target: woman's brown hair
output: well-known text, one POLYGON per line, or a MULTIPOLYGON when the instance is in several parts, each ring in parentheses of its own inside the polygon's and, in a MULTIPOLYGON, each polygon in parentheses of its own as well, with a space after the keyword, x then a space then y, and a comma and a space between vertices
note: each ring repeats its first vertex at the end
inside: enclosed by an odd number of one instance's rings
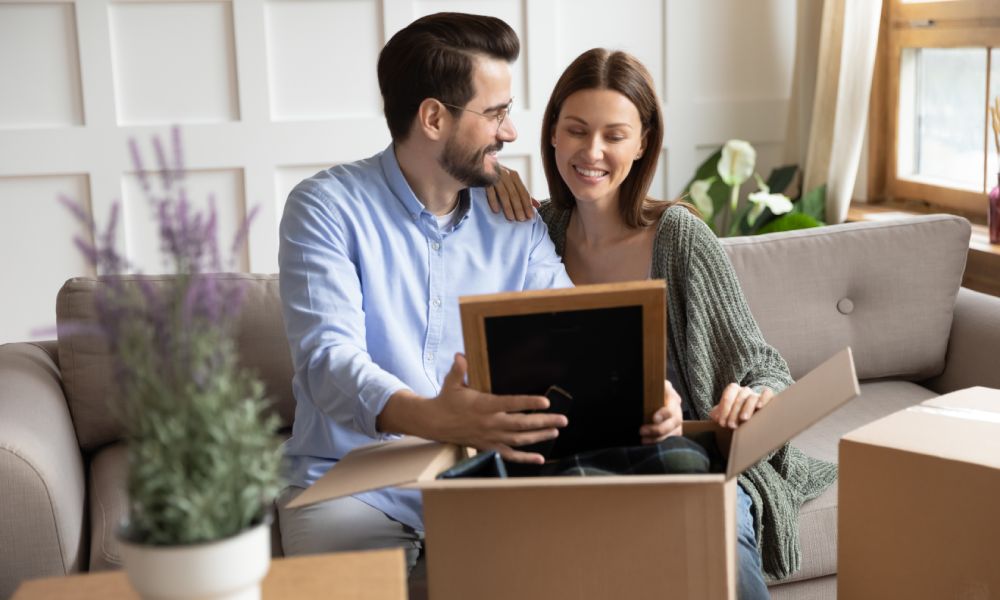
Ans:
POLYGON ((550 142, 564 102, 570 95, 581 90, 604 89, 616 91, 630 100, 639 112, 645 150, 620 186, 619 205, 624 224, 633 228, 649 226, 657 220, 664 210, 677 203, 648 199, 648 193, 657 168, 664 132, 661 104, 656 94, 651 76, 639 60, 626 52, 595 48, 585 52, 575 59, 563 73, 555 85, 544 114, 541 131, 541 154, 551 199, 561 209, 571 209, 577 201, 557 170, 554 148, 550 142))

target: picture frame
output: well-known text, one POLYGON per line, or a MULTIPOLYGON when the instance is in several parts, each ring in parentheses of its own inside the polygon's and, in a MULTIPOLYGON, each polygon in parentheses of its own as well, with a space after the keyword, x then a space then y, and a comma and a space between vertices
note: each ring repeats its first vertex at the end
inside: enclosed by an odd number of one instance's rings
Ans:
POLYGON ((667 349, 666 283, 663 279, 642 281, 580 286, 573 288, 513 292, 461 297, 459 303, 470 387, 489 393, 548 395, 553 386, 568 393, 575 411, 568 415, 572 425, 560 433, 556 455, 585 451, 600 443, 608 447, 640 444, 639 426, 652 421, 653 414, 664 405, 667 349))

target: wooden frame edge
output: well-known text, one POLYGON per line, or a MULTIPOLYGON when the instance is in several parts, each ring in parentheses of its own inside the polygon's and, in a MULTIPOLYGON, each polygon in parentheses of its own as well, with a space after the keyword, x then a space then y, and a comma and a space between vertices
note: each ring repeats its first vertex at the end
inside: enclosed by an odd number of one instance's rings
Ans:
POLYGON ((485 319, 489 317, 522 315, 625 306, 642 306, 644 395, 643 403, 646 422, 652 422, 652 415, 664 405, 663 383, 666 379, 667 340, 666 283, 663 279, 646 281, 591 285, 547 290, 539 290, 459 297, 459 302, 465 350, 469 368, 468 375, 470 388, 490 393, 489 358, 485 345, 485 319), (648 333, 662 330, 662 337, 648 333), (515 308, 509 304, 515 298, 518 302, 515 308))

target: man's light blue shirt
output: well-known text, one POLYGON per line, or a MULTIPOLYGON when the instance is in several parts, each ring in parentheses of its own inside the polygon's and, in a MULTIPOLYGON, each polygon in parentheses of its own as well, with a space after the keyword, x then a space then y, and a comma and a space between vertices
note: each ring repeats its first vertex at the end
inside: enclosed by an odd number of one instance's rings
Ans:
MULTIPOLYGON (((489 209, 483 188, 471 188, 461 195, 458 217, 450 231, 441 231, 435 218, 416 197, 403 176, 391 146, 372 158, 331 168, 299 183, 288 198, 280 226, 280 287, 285 325, 294 364, 293 392, 297 403, 292 436, 285 444, 289 484, 307 488, 353 448, 393 437, 376 431, 376 419, 393 393, 407 388, 424 397, 436 396, 457 352, 464 351, 457 298, 465 295, 573 286, 539 216, 525 222, 509 222, 489 209)), ((356 497, 412 528, 423 531, 420 492, 414 490, 390 489, 360 494, 356 497)))

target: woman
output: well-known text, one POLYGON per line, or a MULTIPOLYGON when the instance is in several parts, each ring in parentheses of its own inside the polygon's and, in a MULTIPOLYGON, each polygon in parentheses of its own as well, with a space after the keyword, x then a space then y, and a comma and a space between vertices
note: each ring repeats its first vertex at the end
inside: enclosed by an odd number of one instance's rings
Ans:
MULTIPOLYGON (((538 209, 573 281, 578 285, 652 278, 668 281, 668 378, 681 397, 686 418, 713 420, 723 426, 736 428, 792 382, 786 363, 775 349, 766 343, 749 310, 733 270, 716 237, 685 203, 650 200, 647 194, 656 169, 664 132, 660 106, 649 73, 634 56, 597 48, 580 55, 559 78, 548 104, 542 123, 542 156, 551 198, 538 209)), ((820 494, 836 477, 836 466, 812 458, 787 444, 739 476, 738 509, 739 598, 768 597, 762 571, 779 580, 799 569, 797 517, 801 503, 820 494)), ((530 218, 532 202, 516 174, 508 172, 488 195, 494 211, 504 210, 509 218, 530 218)))

